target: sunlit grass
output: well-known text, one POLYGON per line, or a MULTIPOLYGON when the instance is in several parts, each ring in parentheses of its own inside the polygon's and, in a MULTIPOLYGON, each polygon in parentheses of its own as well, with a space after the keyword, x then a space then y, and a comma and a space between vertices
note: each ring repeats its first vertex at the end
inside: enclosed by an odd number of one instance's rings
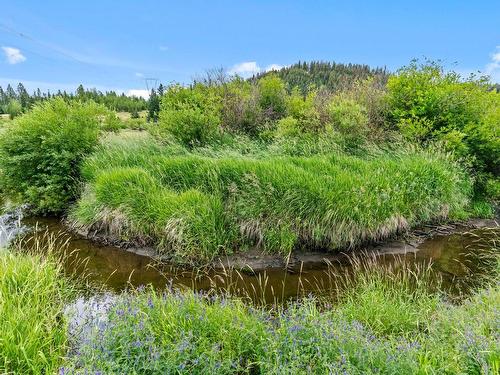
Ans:
POLYGON ((65 304, 68 300, 71 288, 63 276, 61 267, 57 262, 42 256, 31 254, 14 254, 9 251, 0 249, 0 373, 31 374, 54 373, 58 368, 66 349, 67 335, 65 319, 62 313, 65 304))
POLYGON ((298 247, 332 249, 356 246, 363 242, 383 239, 417 224, 443 218, 461 212, 467 204, 472 185, 456 164, 443 154, 412 151, 394 153, 380 153, 362 158, 335 152, 304 157, 275 153, 237 156, 223 152, 217 156, 203 156, 176 145, 162 146, 143 138, 138 140, 117 138, 104 146, 84 164, 83 175, 87 183, 86 192, 69 215, 77 227, 99 230, 118 239, 141 244, 150 244, 181 261, 208 261, 218 256, 251 246, 257 246, 269 252, 285 254, 298 247))

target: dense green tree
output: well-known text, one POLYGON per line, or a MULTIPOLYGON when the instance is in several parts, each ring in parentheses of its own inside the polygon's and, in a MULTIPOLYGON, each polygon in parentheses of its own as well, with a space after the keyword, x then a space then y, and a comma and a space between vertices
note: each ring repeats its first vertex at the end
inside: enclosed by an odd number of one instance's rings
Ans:
POLYGON ((23 111, 27 110, 30 107, 31 103, 31 99, 29 94, 22 83, 19 83, 17 87, 17 95, 23 111))
POLYGON ((56 96, 64 98, 66 100, 71 100, 76 99, 82 101, 92 101, 104 105, 110 109, 118 111, 133 112, 141 111, 147 109, 147 103, 145 99, 138 97, 131 97, 124 94, 118 95, 113 91, 103 93, 94 89, 86 90, 83 85, 79 85, 75 93, 69 93, 65 91, 58 90, 56 94, 51 94, 50 91, 43 93, 39 88, 35 90, 33 94, 29 95, 23 84, 19 83, 17 87, 17 93, 9 84, 5 91, 0 87, 0 112, 10 101, 14 99, 19 101, 24 112, 34 104, 56 96))
POLYGON ((7 97, 9 100, 13 99, 17 99, 17 96, 15 91, 10 84, 8 84, 6 89, 6 93, 7 97))
POLYGON ((160 98, 154 89, 152 89, 149 97, 148 104, 148 113, 147 118, 148 122, 152 121, 153 122, 157 122, 158 120, 159 115, 160 111, 160 98))

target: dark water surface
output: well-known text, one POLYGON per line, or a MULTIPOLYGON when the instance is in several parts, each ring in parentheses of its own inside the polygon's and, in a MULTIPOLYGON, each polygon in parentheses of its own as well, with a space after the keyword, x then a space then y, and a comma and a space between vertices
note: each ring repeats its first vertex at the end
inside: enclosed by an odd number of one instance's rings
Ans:
MULTIPOLYGON (((327 292, 334 288, 332 274, 341 274, 350 272, 351 267, 346 256, 339 256, 338 259, 328 264, 324 262, 303 265, 300 269, 290 272, 282 268, 269 268, 264 271, 252 274, 234 270, 211 270, 195 271, 164 264, 160 265, 149 257, 136 254, 116 247, 99 244, 69 232, 57 219, 33 218, 20 220, 16 215, 8 216, 0 216, 0 247, 5 246, 16 234, 27 237, 36 236, 41 243, 55 240, 57 244, 66 243, 66 246, 54 246, 67 254, 64 258, 64 268, 68 273, 85 274, 90 282, 111 291, 120 291, 131 285, 136 286, 151 284, 157 288, 164 288, 168 285, 204 290, 219 288, 231 291, 234 294, 248 296, 255 300, 270 302, 310 294, 327 292)), ((416 266, 432 262, 432 266, 443 280, 443 286, 455 293, 461 288, 471 286, 480 279, 479 275, 488 273, 488 264, 483 261, 483 255, 490 253, 492 237, 500 235, 500 230, 496 229, 477 229, 467 232, 436 236, 426 240, 418 246, 416 252, 394 255, 390 254, 371 256, 372 260, 378 264, 388 266, 402 259, 416 266)))

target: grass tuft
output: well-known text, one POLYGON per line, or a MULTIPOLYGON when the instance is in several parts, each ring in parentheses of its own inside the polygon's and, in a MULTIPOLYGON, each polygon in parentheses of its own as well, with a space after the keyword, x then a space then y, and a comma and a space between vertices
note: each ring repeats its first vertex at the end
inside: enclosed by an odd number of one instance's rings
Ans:
POLYGON ((67 283, 63 276, 61 267, 57 262, 45 257, 32 254, 15 254, 9 251, 0 249, 0 373, 31 374, 53 373, 57 371, 67 347, 67 339, 66 322, 62 312, 70 294, 71 287, 67 283))
POLYGON ((87 192, 69 215, 76 227, 101 230, 122 240, 152 245, 182 261, 209 261, 217 256, 230 253, 238 249, 258 246, 269 252, 286 254, 299 247, 322 249, 335 249, 356 246, 364 242, 381 240, 419 223, 445 218, 466 207, 472 184, 460 169, 447 155, 412 150, 397 152, 380 152, 361 157, 350 156, 336 152, 304 156, 293 156, 271 150, 248 154, 229 152, 222 148, 208 156, 202 156, 196 150, 191 152, 173 144, 161 147, 150 140, 121 139, 115 136, 101 147, 96 154, 85 162, 82 174, 87 182, 87 192))

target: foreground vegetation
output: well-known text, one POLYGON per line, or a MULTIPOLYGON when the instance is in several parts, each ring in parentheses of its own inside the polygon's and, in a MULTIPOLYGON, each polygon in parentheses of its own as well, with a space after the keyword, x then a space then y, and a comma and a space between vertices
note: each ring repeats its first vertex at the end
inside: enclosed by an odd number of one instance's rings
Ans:
POLYGON ((57 371, 67 348, 67 335, 66 322, 63 311, 72 293, 72 288, 63 275, 61 266, 55 261, 36 255, 29 255, 13 254, 0 248, 0 373, 31 374, 53 373, 57 371))
POLYGON ((127 291, 115 296, 95 297, 70 309, 63 307, 73 289, 62 274, 56 261, 36 256, 0 251, 0 313, 0 371, 26 374, 52 373, 58 369, 61 374, 112 373, 149 374, 172 373, 190 374, 293 373, 401 374, 434 373, 465 374, 497 374, 500 368, 498 309, 500 298, 498 279, 498 251, 493 248, 489 282, 459 304, 452 304, 440 293, 439 284, 428 267, 411 269, 403 262, 387 269, 361 261, 355 263, 354 279, 342 277, 335 279, 342 292, 329 296, 306 299, 270 309, 246 304, 244 300, 221 296, 169 290, 162 292, 147 288, 127 291))

